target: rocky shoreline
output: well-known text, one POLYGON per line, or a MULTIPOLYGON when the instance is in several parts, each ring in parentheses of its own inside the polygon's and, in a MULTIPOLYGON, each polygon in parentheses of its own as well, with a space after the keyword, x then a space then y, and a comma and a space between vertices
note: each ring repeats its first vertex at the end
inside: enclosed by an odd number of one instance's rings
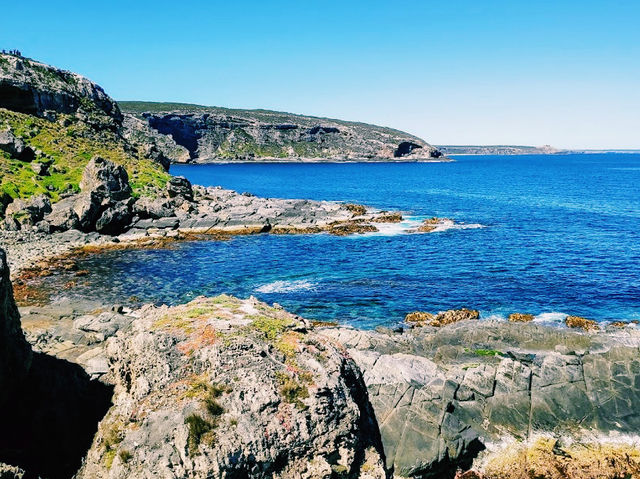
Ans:
MULTIPOLYGON (((150 464, 165 477, 219 477, 239 473, 252 477, 270 477, 277 462, 278 477, 406 477, 439 478, 475 468, 476 477, 510 445, 538 441, 541 436, 574 443, 606 441, 640 441, 636 411, 640 404, 640 332, 634 326, 585 331, 523 322, 478 321, 471 310, 442 312, 436 326, 413 322, 401 331, 366 331, 311 322, 251 298, 244 301, 225 295, 214 298, 200 298, 175 308, 147 306, 137 309, 102 304, 99 297, 71 301, 63 299, 43 306, 21 306, 22 325, 32 353, 79 365, 88 381, 115 389, 106 416, 93 424, 94 438, 77 477, 145 478, 150 464)), ((8 344, 23 344, 14 330, 8 344)), ((29 469, 30 461, 9 463, 29 469)), ((17 312, 4 314, 4 318, 16 317, 17 312)), ((0 461, 6 460, 0 447, 0 461)))

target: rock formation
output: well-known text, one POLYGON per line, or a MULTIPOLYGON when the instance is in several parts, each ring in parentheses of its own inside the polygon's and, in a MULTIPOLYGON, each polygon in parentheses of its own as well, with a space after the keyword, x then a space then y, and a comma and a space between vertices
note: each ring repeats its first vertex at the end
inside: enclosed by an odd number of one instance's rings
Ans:
POLYGON ((421 139, 397 130, 359 123, 262 110, 241 110, 166 103, 121 102, 121 106, 126 113, 125 136, 145 142, 154 142, 163 153, 174 162, 188 161, 202 163, 221 161, 307 160, 416 161, 432 161, 444 157, 438 150, 421 139))
POLYGON ((113 119, 117 122, 121 122, 122 118, 118 105, 106 94, 102 88, 89 80, 77 74, 59 69, 27 58, 2 54, 0 58, 0 108, 45 117, 50 117, 58 113, 75 113, 82 109, 87 114, 94 112, 98 112, 113 119))
POLYGON ((200 298, 184 306, 143 309, 129 330, 119 333, 108 342, 107 353, 111 371, 105 378, 116 384, 114 404, 103 422, 78 478, 148 478, 152 470, 155 477, 177 478, 240 477, 264 478, 271 477, 292 478, 341 477, 384 478, 383 455, 378 432, 359 370, 336 346, 309 330, 309 324, 282 310, 271 308, 254 300, 242 301, 225 296, 214 298, 200 298))
POLYGON ((7 401, 14 391, 18 389, 25 379, 31 363, 31 349, 24 337, 20 324, 20 317, 13 298, 13 293, 9 277, 9 269, 5 252, 0 248, 0 409, 4 408, 7 401))
POLYGON ((469 469, 474 458, 487 446, 501 444, 510 438, 525 440, 543 432, 578 439, 585 435, 616 433, 637 434, 640 418, 635 412, 640 406, 640 385, 638 381, 640 336, 634 332, 610 334, 582 333, 530 323, 486 322, 461 322, 440 328, 416 328, 402 334, 361 331, 343 328, 325 329, 324 334, 342 343, 362 370, 382 436, 388 467, 393 468, 396 475, 429 478, 453 477, 456 468, 469 469))

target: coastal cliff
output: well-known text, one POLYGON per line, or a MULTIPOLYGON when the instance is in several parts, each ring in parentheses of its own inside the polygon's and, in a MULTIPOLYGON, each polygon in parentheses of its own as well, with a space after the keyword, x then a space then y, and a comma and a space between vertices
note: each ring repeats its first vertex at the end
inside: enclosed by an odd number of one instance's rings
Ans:
POLYGON ((119 102, 125 114, 125 136, 140 141, 154 141, 167 157, 176 162, 194 162, 198 163, 248 161, 432 161, 446 159, 439 150, 418 137, 393 129, 368 124, 264 110, 244 110, 184 104, 143 102, 119 102))
MULTIPOLYGON (((107 249, 165 247, 196 232, 223 239, 235 234, 322 232, 343 235, 376 231, 377 223, 401 221, 401 214, 380 212, 355 204, 262 198, 223 189, 200 187, 164 171, 170 157, 200 157, 200 138, 193 151, 154 129, 145 117, 126 117, 98 86, 78 76, 19 57, 3 54, 0 105, 0 210, 1 224, 0 267, 0 478, 87 478, 324 478, 381 479, 389 477, 491 479, 573 476, 543 468, 558 463, 567 471, 580 466, 578 477, 632 477, 640 472, 640 453, 636 447, 607 450, 584 463, 574 450, 595 451, 589 444, 626 439, 638 441, 640 397, 640 335, 632 323, 595 329, 593 322, 574 317, 569 324, 586 330, 480 320, 478 311, 416 312, 400 331, 363 331, 314 323, 252 298, 200 297, 185 305, 129 307, 102 303, 99 290, 80 301, 67 298, 63 289, 53 303, 33 292, 33 280, 65 269, 79 278, 92 272, 80 270, 73 259, 107 249), (522 470, 522 454, 530 461, 528 444, 545 434, 544 462, 522 470), (13 295, 8 264, 18 265, 13 295), (134 137, 125 122, 134 120, 142 134, 134 137), (522 453, 503 453, 513 443, 522 453), (19 313, 14 297, 22 299, 19 313), (496 458, 508 458, 496 467, 496 458)), ((319 144, 357 125, 302 123, 297 128, 260 128, 269 124, 269 111, 262 120, 240 119, 256 131, 288 131, 315 137, 308 144, 319 144)), ((375 131, 389 158, 410 159, 429 145, 402 147, 394 133, 375 131)), ((420 228, 427 233, 443 221, 433 217, 420 228)), ((201 112, 188 120, 208 122, 210 113, 201 112)), ((243 155, 232 149, 234 159, 264 157, 243 155)), ((351 152, 362 154, 360 138, 351 152)), ((374 133, 366 125, 358 138, 374 133)))
POLYGON ((19 56, 2 54, 0 58, 0 230, 30 232, 46 234, 74 231, 115 236, 129 231, 135 237, 170 231, 243 233, 303 231, 312 232, 328 231, 336 233, 377 230, 370 222, 382 215, 362 207, 356 213, 346 205, 326 202, 267 200, 218 189, 195 188, 184 178, 171 177, 167 172, 170 157, 175 158, 180 149, 172 150, 170 136, 158 134, 148 137, 143 134, 152 130, 136 122, 138 135, 130 135, 130 123, 126 122, 117 104, 96 84, 76 74, 57 69, 19 56))

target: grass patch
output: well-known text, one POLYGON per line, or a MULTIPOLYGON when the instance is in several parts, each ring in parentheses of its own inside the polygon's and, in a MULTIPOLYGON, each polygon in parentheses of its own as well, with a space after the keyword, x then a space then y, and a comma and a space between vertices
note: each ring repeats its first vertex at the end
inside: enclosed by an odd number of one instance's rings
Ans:
POLYGON ((189 455, 193 457, 196 453, 205 436, 210 436, 214 426, 211 422, 199 415, 194 413, 185 418, 185 423, 188 428, 188 438, 187 443, 189 455))
POLYGON ((609 444, 574 444, 564 447, 556 439, 544 437, 538 439, 529 445, 523 444, 512 446, 494 457, 490 458, 486 464, 483 478, 488 479, 593 479, 598 478, 623 479, 640 477, 640 450, 632 445, 626 444, 613 445, 609 444))
POLYGON ((276 378, 279 384, 279 392, 284 401, 291 404, 294 404, 298 409, 303 410, 308 407, 302 402, 309 397, 309 392, 306 383, 312 377, 306 375, 302 378, 300 374, 297 379, 284 372, 276 372, 276 378))
POLYGON ((123 449, 118 454, 121 460, 124 464, 128 463, 132 458, 133 456, 131 452, 129 450, 123 449))
POLYGON ((487 357, 504 356, 504 355, 505 354, 500 351, 492 349, 475 349, 474 352, 475 355, 483 357, 487 357))
POLYGON ((250 326, 253 329, 261 333, 265 339, 272 342, 276 340, 286 329, 292 325, 292 319, 286 319, 276 318, 265 316, 254 316, 253 321, 250 326))
POLYGON ((193 384, 191 391, 187 393, 188 397, 199 397, 207 413, 206 418, 196 413, 190 415, 185 418, 185 423, 188 428, 188 446, 189 456, 195 456, 201 443, 205 443, 211 446, 215 445, 215 429, 219 427, 221 417, 225 411, 223 406, 217 401, 221 396, 232 391, 230 387, 220 383, 208 384, 203 381, 198 381, 193 384))
POLYGON ((36 175, 29 164, 10 157, 6 152, 0 152, 0 194, 5 193, 14 198, 27 198, 41 193, 49 196, 53 202, 58 201, 62 194, 79 192, 79 185, 84 168, 93 156, 98 155, 117 164, 124 166, 128 173, 130 184, 136 197, 154 195, 158 189, 163 189, 170 176, 160 165, 150 160, 133 154, 127 149, 127 145, 114 132, 107 130, 97 132, 88 125, 79 122, 72 116, 60 115, 60 121, 54 122, 0 108, 0 131, 9 129, 35 150, 42 151, 33 161, 50 164, 50 175, 41 177, 36 175))

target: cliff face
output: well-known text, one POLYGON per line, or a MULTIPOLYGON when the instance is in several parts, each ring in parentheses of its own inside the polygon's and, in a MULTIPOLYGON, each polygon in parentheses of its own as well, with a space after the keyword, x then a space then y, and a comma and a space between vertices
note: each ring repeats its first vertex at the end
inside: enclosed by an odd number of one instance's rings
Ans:
POLYGON ((427 161, 441 158, 442 154, 434 147, 419 138, 397 130, 366 124, 262 110, 239 110, 191 105, 164 103, 120 102, 123 111, 133 118, 125 122, 129 128, 127 135, 152 137, 159 134, 171 139, 170 147, 164 139, 163 152, 175 162, 191 161, 200 163, 227 161, 291 160, 364 161, 427 161), (142 132, 134 118, 145 122, 142 132))
POLYGON ((101 87, 78 74, 66 71, 29 59, 12 55, 1 54, 0 59, 0 107, 19 112, 39 116, 46 116, 47 111, 70 114, 75 113, 80 109, 94 109, 118 122, 122 121, 122 116, 118 106, 104 91, 101 87))

